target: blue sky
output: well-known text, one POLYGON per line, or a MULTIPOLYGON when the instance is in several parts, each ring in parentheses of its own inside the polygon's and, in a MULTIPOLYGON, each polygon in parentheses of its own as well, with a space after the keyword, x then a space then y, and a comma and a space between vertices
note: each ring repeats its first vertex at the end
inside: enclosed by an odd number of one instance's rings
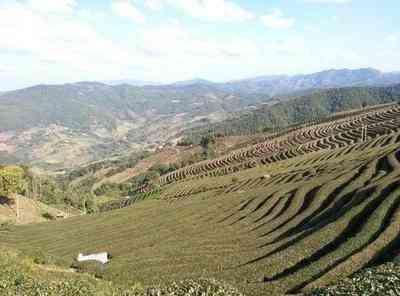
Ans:
POLYGON ((76 81, 110 80, 129 79, 168 82, 199 77, 216 81, 223 81, 263 75, 309 73, 332 68, 349 68, 372 67, 385 71, 400 71, 400 1, 394 0, 161 0, 0 0, 0 90, 8 90, 41 83, 62 83, 76 81))

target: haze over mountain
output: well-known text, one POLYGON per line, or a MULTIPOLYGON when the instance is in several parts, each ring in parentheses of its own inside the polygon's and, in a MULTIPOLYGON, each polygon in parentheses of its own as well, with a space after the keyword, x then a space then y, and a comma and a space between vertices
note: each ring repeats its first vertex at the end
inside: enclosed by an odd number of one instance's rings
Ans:
POLYGON ((226 90, 253 93, 255 92, 273 95, 309 89, 326 88, 352 86, 388 85, 400 82, 400 72, 385 73, 375 69, 368 68, 352 70, 348 69, 330 70, 309 74, 305 74, 290 76, 286 75, 268 76, 262 76, 254 78, 234 81, 224 84, 224 89, 226 90))
POLYGON ((12 162, 45 163, 51 166, 63 165, 72 166, 82 162, 145 147, 155 147, 168 141, 178 139, 185 129, 223 120, 231 117, 231 113, 261 104, 271 104, 309 93, 314 89, 355 86, 379 86, 400 83, 400 73, 384 73, 373 69, 345 70, 326 71, 307 75, 285 76, 267 76, 224 83, 216 83, 201 79, 197 79, 165 85, 134 86, 127 84, 109 85, 97 82, 82 82, 59 85, 39 85, 19 90, 0 93, 0 159, 12 162))
POLYGON ((288 75, 267 75, 244 79, 228 81, 223 83, 219 83, 200 78, 194 78, 189 80, 179 81, 170 84, 166 83, 144 81, 138 80, 124 80, 106 81, 102 83, 113 85, 127 84, 135 86, 159 86, 163 85, 182 86, 194 85, 198 84, 218 86, 227 91, 250 93, 261 93, 269 95, 273 95, 309 89, 354 86, 381 85, 387 85, 400 82, 400 72, 383 72, 372 68, 352 69, 332 69, 315 73, 308 74, 288 75))
POLYGON ((135 86, 165 86, 170 85, 175 87, 179 86, 200 85, 211 85, 222 89, 229 92, 266 94, 270 96, 288 93, 310 89, 329 88, 335 87, 358 86, 387 85, 400 82, 400 72, 383 72, 372 68, 352 69, 332 69, 315 73, 308 74, 288 75, 268 75, 251 78, 230 81, 219 83, 200 78, 196 78, 188 80, 175 82, 170 84, 153 82, 149 82, 137 80, 118 80, 104 83, 111 85, 127 84, 135 86))
POLYGON ((217 83, 205 79, 199 78, 194 78, 194 79, 182 81, 178 81, 171 84, 169 85, 176 86, 182 86, 199 85, 217 85, 217 83))
POLYGON ((125 84, 133 86, 147 86, 156 85, 160 85, 164 84, 160 82, 148 81, 139 80, 131 79, 123 79, 119 80, 116 80, 102 81, 102 83, 113 86, 118 85, 125 84))

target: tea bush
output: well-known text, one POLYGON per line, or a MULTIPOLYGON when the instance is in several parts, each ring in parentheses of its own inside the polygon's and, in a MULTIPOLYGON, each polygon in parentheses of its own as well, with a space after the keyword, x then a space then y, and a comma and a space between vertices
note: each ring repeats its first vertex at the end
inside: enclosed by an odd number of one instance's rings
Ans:
MULTIPOLYGON (((51 261, 46 255, 37 251, 33 252, 34 258, 23 257, 19 253, 5 249, 0 248, 0 295, 5 296, 25 295, 34 296, 242 296, 242 294, 232 287, 224 283, 211 279, 188 280, 162 287, 152 287, 144 289, 139 285, 131 287, 123 287, 114 285, 110 282, 100 280, 102 270, 98 264, 92 264, 93 268, 97 269, 99 273, 96 278, 80 272, 76 273, 70 271, 58 269, 51 266, 45 266, 41 267, 36 263, 45 264, 51 261)), ((81 266, 78 264, 76 268, 82 271, 81 266)))
POLYGON ((375 296, 387 296, 400 295, 400 265, 391 263, 389 263, 375 268, 367 269, 358 273, 352 277, 341 281, 336 285, 329 287, 316 290, 307 295, 309 296, 337 296, 352 295, 375 296))

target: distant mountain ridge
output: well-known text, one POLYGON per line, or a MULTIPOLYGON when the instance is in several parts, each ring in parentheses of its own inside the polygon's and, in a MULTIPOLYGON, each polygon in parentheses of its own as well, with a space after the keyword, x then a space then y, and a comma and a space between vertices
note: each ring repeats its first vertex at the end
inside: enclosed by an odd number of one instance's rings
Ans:
MULTIPOLYGON (((201 78, 195 78, 193 79, 168 83, 130 79, 113 80, 103 81, 94 81, 67 83, 63 86, 85 84, 104 84, 110 86, 118 86, 125 85, 144 88, 166 88, 175 88, 199 85, 203 85, 212 86, 216 88, 227 92, 244 93, 252 93, 265 94, 271 96, 305 90, 314 89, 357 86, 381 86, 400 83, 400 71, 389 72, 385 72, 372 68, 363 68, 359 69, 332 69, 309 74, 287 75, 267 75, 244 79, 227 81, 228 82, 215 82, 201 78)), ((0 91, 1 96, 11 91, 0 91)), ((41 84, 40 86, 57 86, 51 85, 41 84)), ((28 87, 20 90, 29 89, 32 87, 28 87)))
POLYGON ((267 94, 271 96, 309 89, 314 89, 359 86, 381 86, 400 83, 400 72, 393 72, 385 73, 372 68, 362 68, 364 69, 349 70, 351 69, 328 70, 311 74, 306 74, 290 76, 286 75, 264 76, 228 82, 224 84, 224 89, 228 91, 232 91, 252 93, 254 92, 267 94))
POLYGON ((198 78, 194 78, 194 79, 182 81, 175 82, 171 84, 166 84, 168 87, 168 85, 173 86, 182 86, 199 85, 197 84, 206 85, 216 85, 218 84, 211 81, 204 79, 198 78))
POLYGON ((102 81, 100 82, 111 86, 121 85, 125 84, 133 86, 140 86, 138 87, 145 86, 154 86, 161 85, 164 83, 152 81, 137 80, 131 79, 122 79, 120 80, 110 80, 102 81))
POLYGON ((269 105, 290 100, 300 96, 309 96, 319 89, 338 88, 352 86, 383 86, 400 82, 400 73, 384 73, 373 69, 345 70, 330 70, 307 75, 286 76, 282 75, 261 77, 224 83, 217 83, 198 78, 164 85, 155 85, 135 86, 128 84, 109 85, 101 82, 81 82, 58 85, 38 85, 23 89, 0 93, 0 161, 14 162, 17 160, 28 163, 45 161, 52 166, 70 162, 76 163, 98 159, 113 154, 145 147, 157 147, 169 141, 176 141, 185 130, 225 120, 240 110, 252 110, 263 104, 269 105))
POLYGON ((183 87, 193 85, 210 85, 225 91, 239 93, 253 93, 263 94, 271 96, 310 89, 358 86, 381 86, 400 83, 400 72, 383 72, 373 68, 362 68, 360 69, 332 69, 309 74, 287 75, 269 75, 250 78, 219 83, 200 78, 196 78, 189 80, 166 83, 149 82, 137 80, 120 80, 105 82, 104 83, 110 85, 128 84, 134 86, 166 86, 183 87))

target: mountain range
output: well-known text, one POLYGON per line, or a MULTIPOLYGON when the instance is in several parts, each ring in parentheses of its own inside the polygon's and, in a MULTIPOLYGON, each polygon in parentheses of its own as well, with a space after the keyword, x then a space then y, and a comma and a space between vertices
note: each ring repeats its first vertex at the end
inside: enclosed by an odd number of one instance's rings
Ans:
POLYGON ((216 83, 202 79, 197 79, 164 85, 131 85, 140 83, 136 81, 119 81, 122 83, 81 82, 58 85, 39 85, 23 89, 0 93, 0 162, 22 162, 49 167, 72 166, 111 155, 144 148, 153 149, 170 141, 174 142, 181 137, 184 130, 214 123, 230 118, 234 112, 256 108, 261 104, 269 105, 312 94, 315 90, 356 86, 382 86, 400 83, 400 73, 385 73, 368 68, 355 70, 330 70, 312 74, 289 76, 284 75, 260 77, 223 83, 216 83))
MULTIPOLYGON (((222 83, 218 83, 200 78, 196 78, 189 80, 172 83, 173 86, 184 86, 200 84, 214 86, 230 92, 249 93, 260 93, 270 95, 275 95, 308 89, 353 86, 362 86, 385 85, 394 84, 400 82, 400 72, 382 72, 376 69, 371 68, 353 69, 333 69, 310 74, 288 75, 277 75, 261 76, 247 79, 235 80, 222 83)), ((106 83, 111 85, 126 84, 134 86, 155 86, 168 85, 160 83, 135 80, 119 80, 106 83)))
POLYGON ((224 84, 224 89, 237 92, 260 93, 271 95, 275 95, 310 89, 315 89, 339 87, 362 86, 379 86, 394 84, 400 82, 400 72, 395 72, 385 73, 375 69, 368 68, 363 69, 349 70, 350 69, 328 70, 311 74, 306 74, 290 76, 288 75, 266 76, 262 76, 254 78, 229 82, 224 84))
POLYGON ((162 85, 162 83, 161 82, 149 81, 142 80, 126 79, 122 79, 120 80, 108 80, 100 82, 102 83, 113 86, 117 85, 126 84, 134 86, 145 86, 158 85, 162 85))

